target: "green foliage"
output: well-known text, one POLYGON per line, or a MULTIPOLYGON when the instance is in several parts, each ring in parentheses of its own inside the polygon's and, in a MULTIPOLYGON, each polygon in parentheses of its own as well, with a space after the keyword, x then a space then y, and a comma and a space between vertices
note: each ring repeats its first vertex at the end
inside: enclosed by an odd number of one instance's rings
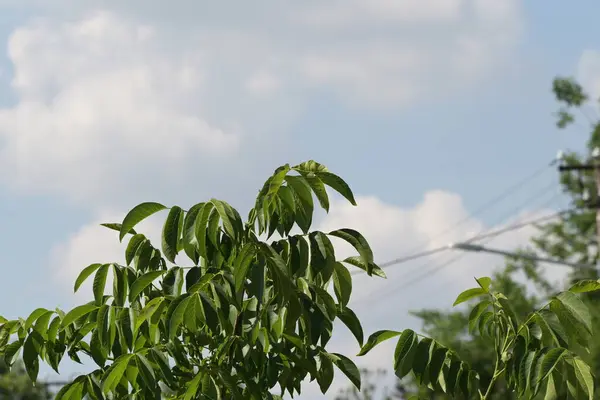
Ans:
POLYGON ((355 205, 354 196, 346 183, 319 163, 309 161, 293 167, 283 165, 266 181, 246 222, 226 201, 214 199, 194 205, 187 210, 177 206, 167 207, 158 203, 143 203, 133 208, 120 223, 102 224, 118 233, 119 241, 129 236, 125 252, 126 264, 110 263, 93 264, 82 270, 73 287, 77 291, 86 279, 93 279, 93 300, 69 311, 38 309, 25 320, 0 321, 0 352, 10 365, 15 356, 22 353, 27 373, 35 383, 41 360, 56 370, 65 355, 79 363, 81 355, 90 357, 98 366, 90 373, 79 376, 57 393, 57 399, 125 399, 202 399, 250 399, 279 398, 286 392, 292 396, 301 392, 301 384, 305 379, 316 380, 324 393, 329 389, 337 368, 357 387, 361 387, 360 371, 345 355, 327 352, 326 347, 333 334, 334 321, 339 318, 363 345, 363 332, 359 319, 347 305, 351 297, 352 282, 348 268, 357 267, 372 275, 385 276, 373 260, 373 254, 366 240, 359 232, 345 228, 330 232, 310 231, 314 208, 313 194, 322 208, 330 209, 327 185, 355 205), (147 217, 168 209, 159 249, 134 228, 147 217), (355 248, 359 255, 343 260, 336 259, 332 237, 344 240, 355 248), (183 251, 191 261, 191 266, 177 265, 178 257, 183 251), (113 288, 105 287, 110 273, 114 278, 113 288), (281 239, 267 241, 276 231, 281 239), (296 225, 302 234, 290 233, 296 225))
MULTIPOLYGON (((585 264, 594 265, 598 262, 598 247, 596 243, 596 214, 593 195, 597 192, 593 171, 563 172, 560 177, 563 190, 571 199, 571 204, 575 212, 565 214, 555 221, 539 226, 540 234, 532 240, 532 248, 521 250, 528 254, 585 264), (586 201, 585 192, 593 196, 586 201)), ((480 319, 490 317, 486 313, 487 303, 472 299, 467 302, 471 307, 464 311, 424 310, 412 313, 423 320, 425 333, 457 352, 461 359, 468 362, 480 375, 480 380, 486 388, 494 374, 496 352, 485 338, 477 334, 480 319)), ((517 258, 509 258, 504 269, 494 274, 493 280, 496 290, 506 294, 517 318, 524 322, 541 304, 540 299, 527 293, 526 287, 515 281, 514 276, 516 272, 524 272, 528 279, 536 285, 540 295, 551 298, 564 287, 560 283, 548 282, 541 274, 537 264, 529 260, 517 258)), ((600 125, 592 120, 586 102, 589 97, 573 79, 558 78, 554 81, 553 90, 562 107, 557 114, 559 127, 565 128, 582 116, 592 124, 587 147, 589 152, 600 146, 600 125), (575 111, 581 111, 577 117, 575 111)), ((573 269, 569 275, 571 284, 579 281, 568 290, 574 294, 598 288, 598 273, 596 269, 573 269)), ((578 296, 590 311, 593 330, 597 333, 600 328, 600 297, 598 292, 589 292, 578 296)), ((596 340, 591 340, 588 347, 590 352, 580 352, 583 358, 591 368, 597 386, 600 382, 600 343, 596 340)), ((489 395, 490 399, 506 400, 520 398, 519 393, 513 393, 502 376, 496 382, 489 395)), ((422 387, 408 376, 401 381, 410 388, 416 386, 416 391, 422 398, 439 399, 450 398, 443 391, 422 387)), ((567 166, 593 162, 589 155, 566 152, 561 163, 567 166)), ((550 374, 547 392, 556 392, 558 398, 566 398, 571 388, 558 385, 550 374)), ((534 320, 544 327, 544 320, 537 315, 534 320)), ((563 340, 564 334, 555 335, 555 342, 563 340)), ((559 304, 555 301, 553 309, 560 310, 559 304)), ((580 398, 588 398, 584 393, 580 393, 580 398)), ((472 293, 481 292, 477 287, 472 293)), ((578 338, 574 346, 579 348, 578 338)), ((550 325, 551 329, 559 325, 550 325)))
POLYGON ((26 372, 21 361, 17 362, 9 372, 4 360, 0 360, 0 398, 8 400, 49 400, 52 396, 46 385, 42 382, 35 386, 33 385, 26 372))
POLYGON ((521 320, 513 310, 510 301, 503 293, 491 290, 491 279, 486 277, 477 280, 479 287, 466 290, 458 296, 455 305, 476 297, 484 297, 472 309, 468 322, 478 336, 483 338, 494 352, 495 358, 493 372, 490 380, 484 384, 477 370, 462 359, 459 354, 436 340, 420 336, 408 329, 401 332, 377 332, 368 339, 360 354, 367 354, 375 345, 399 335, 394 356, 394 369, 397 377, 402 378, 411 372, 418 384, 445 393, 451 398, 471 398, 488 399, 498 378, 503 378, 507 388, 521 399, 533 399, 543 392, 546 399, 555 398, 553 393, 569 392, 574 398, 594 398, 594 382, 590 367, 582 358, 588 353, 592 335, 592 319, 588 308, 577 294, 598 290, 600 281, 578 283, 570 290, 557 294, 545 305, 521 320))

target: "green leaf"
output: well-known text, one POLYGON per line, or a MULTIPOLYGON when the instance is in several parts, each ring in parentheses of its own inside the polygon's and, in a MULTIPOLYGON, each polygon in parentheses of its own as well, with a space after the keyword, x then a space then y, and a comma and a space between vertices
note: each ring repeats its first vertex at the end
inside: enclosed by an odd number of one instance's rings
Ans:
POLYGON ((247 277, 248 270, 257 252, 255 245, 252 243, 245 244, 240 253, 237 257, 235 262, 234 269, 235 290, 238 292, 242 290, 246 281, 247 277))
POLYGON ((39 365, 38 350, 40 346, 40 343, 36 343, 36 337, 34 334, 30 334, 25 341, 23 348, 23 360, 25 367, 27 373, 32 382, 35 383, 39 372, 39 365))
POLYGON ((338 317, 351 332, 358 342, 359 346, 363 347, 364 336, 362 327, 360 321, 354 312, 348 307, 343 308, 338 310, 337 315, 338 317))
POLYGON ((478 324, 479 319, 486 310, 487 310, 491 303, 489 300, 484 300, 476 305, 472 310, 469 316, 469 333, 473 333, 478 324))
POLYGON ((144 234, 135 234, 129 241, 125 253, 126 264, 129 266, 135 258, 136 253, 142 244, 147 240, 144 234))
POLYGON ((25 322, 24 329, 27 331, 39 317, 48 312, 48 310, 44 308, 38 308, 32 312, 25 322))
POLYGON ((387 274, 383 271, 380 267, 373 263, 364 263, 361 257, 349 257, 345 259, 342 262, 350 264, 359 268, 367 272, 368 276, 375 275, 385 279, 387 274))
POLYGON ((239 239, 241 231, 243 228, 243 224, 239 215, 229 204, 222 200, 212 199, 211 202, 215 207, 220 217, 223 222, 223 227, 226 233, 232 240, 236 241, 239 239))
POLYGON ((96 305, 100 306, 102 304, 108 271, 112 264, 103 264, 97 271, 93 283, 93 289, 94 297, 96 305))
POLYGON ((113 291, 114 305, 119 306, 124 306, 127 296, 128 284, 127 274, 127 270, 120 267, 121 266, 113 265, 113 291))
POLYGON ((327 212, 329 211, 329 200, 327 192, 325 187, 322 181, 314 174, 309 173, 304 175, 304 177, 309 185, 316 196, 322 208, 327 212))
POLYGON ((414 356, 413 367, 413 371, 416 378, 419 383, 423 385, 427 383, 427 376, 426 372, 430 361, 431 354, 435 344, 431 339, 427 338, 422 338, 417 347, 416 352, 414 356))
POLYGON ((593 400, 594 394, 594 380, 589 366, 579 357, 575 357, 573 360, 573 367, 577 380, 579 384, 584 390, 590 400, 593 400))
POLYGON ((207 226, 211 213, 215 206, 211 203, 207 203, 198 211, 197 219, 195 225, 195 234, 198 245, 199 254, 205 259, 208 259, 207 242, 207 226))
POLYGON ((474 298, 488 294, 487 293, 484 289, 480 288, 473 288, 471 289, 466 290, 459 295, 453 304, 453 306, 455 306, 474 298))
POLYGON ((175 263, 175 259, 178 253, 178 246, 181 240, 183 228, 184 214, 183 210, 178 206, 172 206, 163 226, 162 239, 162 251, 165 256, 170 262, 175 263))
POLYGON ((112 343, 110 341, 110 324, 111 322, 109 317, 110 305, 102 305, 98 311, 97 316, 97 332, 99 344, 102 345, 104 352, 108 353, 112 347, 112 343))
POLYGON ((146 218, 158 212, 167 208, 163 205, 159 203, 151 202, 146 202, 138 205, 133 208, 125 217, 122 223, 119 238, 122 242, 123 237, 128 233, 140 222, 146 218))
POLYGON ((16 359, 19 351, 21 348, 23 344, 21 341, 15 341, 7 346, 4 350, 3 358, 7 366, 12 366, 16 359))
POLYGON ((321 367, 318 374, 317 379, 320 388, 322 393, 325 394, 329 388, 332 382, 334 375, 333 367, 333 363, 331 359, 321 354, 320 359, 321 363, 321 367))
POLYGON ((179 267, 171 267, 167 272, 162 281, 162 287, 165 294, 173 296, 180 296, 184 281, 183 270, 179 267))
POLYGON ((334 291, 339 303, 344 308, 349 302, 352 290, 352 279, 350 273, 346 267, 340 262, 336 262, 334 268, 334 291))
POLYGON ((416 335, 414 331, 409 329, 405 329, 401 334, 399 338, 395 349, 394 358, 394 370, 396 371, 400 369, 405 358, 409 353, 411 349, 415 342, 416 335))
POLYGON ((345 228, 329 232, 329 235, 334 236, 340 238, 344 240, 350 244, 358 251, 360 256, 362 260, 365 264, 373 263, 373 253, 368 243, 364 237, 358 232, 354 230, 345 228))
POLYGON ((570 287, 568 291, 574 293, 583 293, 595 291, 600 290, 600 280, 581 280, 583 281, 579 281, 572 286, 570 287))
POLYGON ((574 294, 570 292, 561 292, 556 298, 564 307, 565 310, 569 312, 572 317, 583 325, 589 333, 592 333, 592 323, 591 316, 589 310, 585 304, 574 294))
POLYGON ((482 278, 477 278, 475 279, 482 289, 484 289, 488 294, 491 283, 491 278, 487 277, 480 277, 482 278))
POLYGON ((186 400, 191 400, 195 397, 202 379, 205 375, 201 372, 200 372, 188 383, 186 392, 185 393, 183 399, 186 400))
POLYGON ((366 354, 373 348, 380 343, 387 340, 402 334, 402 332, 387 330, 381 330, 376 332, 369 336, 365 345, 361 349, 357 356, 362 356, 366 354))
POLYGON ((191 207, 185 215, 183 227, 183 247, 186 254, 195 264, 198 264, 198 254, 196 250, 197 242, 195 234, 195 226, 197 219, 198 214, 201 210, 205 203, 198 203, 191 207))
POLYGON ((93 304, 87 304, 76 307, 66 314, 62 320, 60 329, 61 331, 70 325, 76 320, 82 317, 99 308, 99 307, 93 304))
POLYGON ((321 171, 316 173, 322 182, 336 191, 349 201, 352 205, 356 206, 357 204, 355 200, 352 192, 350 188, 344 180, 338 176, 330 172, 325 171, 321 171))
POLYGON ((136 353, 136 363, 141 373, 142 378, 146 384, 148 388, 153 388, 156 384, 156 376, 152 365, 146 357, 140 353, 136 353))
POLYGON ((553 374, 550 374, 548 377, 545 394, 544 399, 545 400, 556 400, 558 399, 558 395, 556 387, 554 380, 553 374))
POLYGON ((169 321, 169 338, 171 339, 175 337, 177 330, 182 323, 184 318, 185 311, 192 297, 187 294, 184 294, 179 298, 173 301, 172 305, 168 308, 174 307, 171 315, 169 321))
POLYGON ((129 363, 134 354, 126 354, 117 358, 111 367, 106 371, 105 376, 103 380, 103 393, 108 394, 109 392, 113 392, 123 377, 129 363))
MULTIPOLYGON (((101 223, 100 225, 109 229, 119 232, 122 230, 122 224, 118 223, 101 223)), ((136 234, 135 230, 132 229, 128 232, 134 235, 136 234)))
POLYGON ((543 381, 548 378, 561 360, 567 353, 567 350, 563 348, 553 348, 544 355, 539 376, 538 383, 543 381))
POLYGON ((83 269, 77 278, 74 285, 74 292, 76 292, 86 279, 93 273, 102 266, 102 264, 96 263, 97 264, 92 264, 87 267, 83 269))
POLYGON ((136 279, 131 286, 129 294, 129 301, 132 302, 155 280, 159 277, 166 273, 168 271, 163 270, 159 271, 152 271, 145 274, 136 279))
POLYGON ((337 353, 331 353, 337 357, 334 362, 334 363, 348 378, 354 385, 359 391, 361 388, 361 378, 360 373, 356 365, 348 358, 341 354, 337 353))
POLYGON ((440 374, 444 365, 448 351, 448 349, 442 347, 435 350, 431 356, 431 360, 429 366, 429 376, 430 380, 433 384, 437 383, 440 377, 440 374))

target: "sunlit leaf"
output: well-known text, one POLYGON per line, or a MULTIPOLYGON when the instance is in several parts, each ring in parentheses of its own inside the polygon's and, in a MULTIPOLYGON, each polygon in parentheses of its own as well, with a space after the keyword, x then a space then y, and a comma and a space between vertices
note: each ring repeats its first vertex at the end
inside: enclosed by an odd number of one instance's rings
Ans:
POLYGON ((119 239, 122 240, 125 235, 130 232, 131 229, 140 222, 146 218, 162 210, 166 209, 166 207, 160 203, 150 202, 146 202, 138 205, 133 208, 124 218, 119 236, 119 239))
POLYGON ((357 355, 361 356, 365 355, 377 345, 382 342, 402 334, 402 332, 395 331, 389 330, 380 330, 370 335, 365 344, 357 355))
POLYGON ((453 306, 455 306, 474 298, 482 296, 487 294, 486 290, 485 290, 481 288, 473 288, 464 291, 459 295, 453 304, 453 306))
POLYGON ((97 264, 92 264, 87 267, 83 269, 77 278, 74 285, 74 292, 76 292, 83 283, 88 277, 102 266, 102 264, 96 263, 97 264))

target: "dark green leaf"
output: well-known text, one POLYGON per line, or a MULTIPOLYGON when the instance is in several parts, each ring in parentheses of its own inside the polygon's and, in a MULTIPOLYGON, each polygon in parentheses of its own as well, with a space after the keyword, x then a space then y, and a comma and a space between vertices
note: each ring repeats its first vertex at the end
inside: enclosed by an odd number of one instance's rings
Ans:
POLYGON ((321 171, 316 173, 323 183, 330 187, 339 193, 349 201, 352 205, 356 206, 357 204, 355 200, 352 192, 350 188, 344 180, 338 176, 330 172, 325 171, 321 171))
POLYGON ((102 304, 108 271, 112 264, 103 264, 97 271, 94 278, 93 285, 93 289, 94 297, 96 305, 100 306, 102 304))
POLYGON ((409 353, 413 345, 416 345, 415 340, 416 336, 415 332, 409 329, 405 329, 401 334, 399 338, 395 349, 394 358, 394 370, 399 370, 402 366, 402 364, 405 358, 409 353))
POLYGON ((234 267, 235 286, 236 292, 242 290, 247 279, 248 270, 257 252, 254 243, 247 243, 242 249, 239 255, 237 256, 234 267))
POLYGON ((360 373, 356 365, 348 358, 340 354, 336 353, 331 353, 337 357, 334 362, 334 363, 350 380, 359 391, 361 387, 361 378, 360 373))
POLYGON ((74 308, 70 312, 66 314, 62 320, 61 326, 61 330, 63 330, 71 324, 76 320, 82 317, 99 308, 99 307, 93 304, 86 304, 74 308))
POLYGON ((140 247, 147 239, 143 234, 135 234, 130 240, 127 246, 125 253, 126 264, 129 266, 134 259, 137 251, 140 247))
POLYGON ((334 269, 334 291, 339 303, 344 308, 349 302, 352 290, 352 279, 350 274, 347 268, 340 262, 336 262, 334 269))
POLYGON ((102 264, 96 263, 97 264, 92 264, 82 270, 75 282, 74 288, 74 292, 76 292, 86 279, 99 268, 103 265, 102 264))
POLYGON ((380 343, 387 340, 402 334, 402 332, 387 330, 381 330, 376 332, 369 336, 365 345, 361 349, 357 355, 362 356, 366 354, 373 348, 380 343))
POLYGON ((338 317, 351 332, 358 342, 361 347, 363 346, 364 336, 362 327, 360 322, 358 318, 354 312, 348 307, 344 307, 343 309, 339 309, 337 315, 338 317))
POLYGON ((207 203, 199 210, 195 225, 195 233, 196 239, 198 243, 198 249, 199 253, 204 259, 208 259, 207 240, 207 225, 211 214, 215 206, 211 203, 207 203))
POLYGON ((129 301, 133 302, 144 290, 146 288, 155 280, 159 277, 166 273, 167 271, 164 270, 160 271, 152 271, 145 274, 136 279, 131 286, 129 294, 129 301))
POLYGON ((340 238, 344 240, 353 246, 359 253, 363 263, 368 264, 373 263, 373 254, 371 249, 368 243, 364 237, 358 232, 354 230, 345 228, 329 232, 329 235, 334 236, 340 238))
POLYGON ((476 305, 472 310, 469 316, 469 333, 473 333, 478 324, 479 319, 486 310, 487 310, 491 303, 489 300, 484 300, 476 305))
POLYGON ((183 210, 178 206, 172 206, 163 226, 162 239, 162 251, 168 261, 174 263, 178 252, 178 246, 182 236, 184 216, 183 210))
POLYGON ((555 348, 550 350, 544 355, 542 363, 538 383, 548 378, 561 360, 566 354, 567 350, 563 348, 555 348))
POLYGON ((37 342, 36 335, 30 334, 25 341, 23 348, 23 360, 25 367, 27 373, 32 382, 36 382, 39 371, 39 361, 38 354, 39 348, 41 343, 37 342))
POLYGON ((116 359, 110 368, 106 371, 105 376, 103 380, 103 393, 108 394, 109 392, 113 392, 123 377, 131 358, 135 355, 131 354, 125 354, 116 359))
POLYGON ((133 227, 146 218, 162 210, 167 208, 163 205, 158 203, 152 202, 146 202, 138 205, 131 210, 125 217, 122 223, 119 239, 122 240, 125 235, 130 232, 133 227))
POLYGON ((186 294, 173 301, 172 305, 169 308, 173 307, 172 312, 170 315, 169 324, 169 338, 172 339, 177 332, 177 330, 182 323, 185 315, 185 311, 192 297, 186 294))
POLYGON ((594 379, 591 373, 590 367, 579 357, 575 357, 573 360, 573 369, 578 382, 580 386, 585 392, 589 400, 593 400, 594 396, 594 379))
POLYGON ((559 294, 556 298, 563 305, 565 310, 569 312, 572 317, 583 325, 589 333, 592 333, 592 325, 591 316, 589 310, 583 302, 574 294, 570 292, 564 292, 559 294))

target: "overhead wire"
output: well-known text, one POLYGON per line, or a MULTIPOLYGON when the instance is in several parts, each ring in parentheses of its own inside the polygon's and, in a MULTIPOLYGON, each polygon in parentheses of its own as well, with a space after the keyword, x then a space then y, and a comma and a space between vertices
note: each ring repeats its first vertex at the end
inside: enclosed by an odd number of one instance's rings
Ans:
MULTIPOLYGON (((429 256, 447 250, 447 245, 433 249, 427 250, 381 263, 377 264, 382 268, 387 268, 391 266, 407 262, 413 260, 429 256)), ((539 191, 530 196, 522 203, 517 207, 511 210, 508 216, 513 215, 522 209, 527 204, 536 198, 547 193, 555 184, 553 183, 544 187, 539 191)), ((486 229, 479 232, 479 233, 469 240, 476 240, 485 238, 488 234, 484 233, 489 229, 486 229)), ((352 275, 364 274, 364 271, 360 270, 352 271, 352 275)), ((433 237, 438 238, 442 235, 438 234, 433 237)), ((518 228, 511 229, 505 228, 509 231, 518 228)), ((414 269, 421 269, 422 266, 414 269)), ((554 200, 556 196, 555 196, 550 200, 554 200)))
MULTIPOLYGON (((458 228, 482 213, 500 202, 510 196, 530 182, 538 177, 548 170, 557 163, 558 159, 553 159, 551 162, 547 163, 532 173, 504 190, 480 206, 474 211, 463 218, 434 235, 429 241, 429 243, 450 232, 458 228)), ((411 253, 424 246, 418 245, 407 252, 411 253)))
MULTIPOLYGON (((397 278, 401 282, 399 286, 392 282, 392 286, 387 290, 377 292, 376 298, 373 293, 367 296, 366 301, 387 296, 397 291, 404 289, 438 273, 461 259, 470 253, 462 252, 439 264, 432 262, 427 262, 416 267, 413 271, 421 271, 421 273, 407 280, 404 280, 410 273, 397 278)), ((469 243, 477 241, 482 241, 484 245, 489 242, 499 235, 519 229, 523 227, 556 218, 573 211, 574 210, 563 210, 563 211, 526 221, 517 221, 504 228, 496 230, 485 229, 481 231, 476 235, 462 242, 469 243)), ((507 216, 514 215, 520 211, 534 199, 539 197, 540 193, 547 194, 549 186, 545 186, 541 190, 536 192, 509 212, 507 216)), ((554 202, 561 193, 554 193, 551 197, 537 208, 543 208, 554 202)), ((396 264, 403 259, 397 259, 391 262, 380 264, 388 267, 396 264)), ((450 246, 439 247, 439 252, 450 249, 450 246)), ((417 257, 411 257, 412 260, 417 257)), ((427 258, 427 255, 422 256, 427 258)))
MULTIPOLYGON (((432 276, 453 264, 469 254, 474 254, 472 253, 462 252, 443 263, 426 270, 420 275, 402 283, 396 290, 404 289, 432 276)), ((488 243, 501 234, 518 229, 547 220, 555 218, 573 212, 573 210, 571 209, 552 214, 548 216, 540 218, 536 221, 529 221, 528 223, 516 222, 503 229, 499 230, 488 235, 481 235, 478 237, 485 237, 482 244, 486 244, 488 243)), ((477 237, 465 241, 465 243, 470 243, 478 240, 477 237)), ((558 196, 556 195, 551 197, 547 203, 553 202, 558 196)), ((543 207, 548 205, 544 204, 543 207)))

